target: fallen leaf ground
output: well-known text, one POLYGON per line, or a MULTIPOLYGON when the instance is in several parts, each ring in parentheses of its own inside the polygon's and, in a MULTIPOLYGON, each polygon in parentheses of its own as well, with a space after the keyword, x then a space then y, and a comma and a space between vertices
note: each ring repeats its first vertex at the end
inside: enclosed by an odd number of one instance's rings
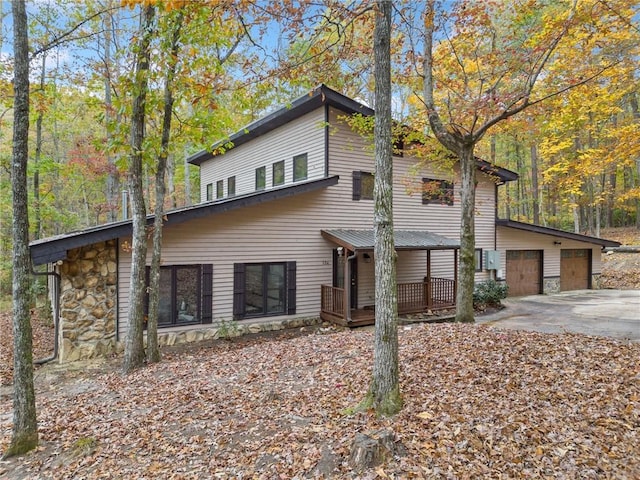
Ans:
MULTIPOLYGON (((363 398, 369 382, 373 337, 368 331, 313 334, 280 340, 221 342, 169 353, 163 362, 123 377, 118 371, 119 361, 85 367, 83 371, 40 369, 38 375, 51 377, 38 383, 38 406, 41 447, 35 453, 0 463, 0 477, 12 479, 178 478, 182 479, 233 478, 457 478, 640 478, 640 345, 572 334, 555 335, 495 330, 484 326, 448 324, 422 324, 400 330, 401 381, 405 407, 393 420, 378 419, 369 412, 349 415, 344 412, 363 398), (385 428, 394 430, 402 452, 377 470, 355 473, 346 462, 355 434, 385 428)), ((12 400, 5 394, 0 401, 0 448, 5 448, 10 438, 12 400)))
MULTIPOLYGON (((222 341, 164 351, 164 361, 124 377, 119 371, 121 359, 61 366, 49 365, 36 369, 40 448, 24 457, 0 462, 0 479, 157 479, 450 478, 498 478, 627 479, 640 477, 640 344, 569 334, 557 335, 495 330, 483 325, 422 324, 400 331, 402 390, 405 403, 402 412, 390 420, 378 419, 369 412, 348 415, 346 411, 364 397, 370 377, 373 338, 370 331, 348 331, 323 335, 311 332, 290 331, 274 337, 247 337, 230 342, 222 341), (397 437, 400 454, 376 470, 355 472, 347 462, 356 433, 391 428, 397 437)), ((0 317, 0 451, 5 449, 11 437, 11 315, 3 312, 0 317)), ((609 288, 640 288, 640 254, 615 254, 603 257, 603 280, 609 288)), ((34 359, 50 356, 53 343, 53 326, 34 317, 34 359)), ((625 244, 640 244, 638 230, 602 234, 625 244)))

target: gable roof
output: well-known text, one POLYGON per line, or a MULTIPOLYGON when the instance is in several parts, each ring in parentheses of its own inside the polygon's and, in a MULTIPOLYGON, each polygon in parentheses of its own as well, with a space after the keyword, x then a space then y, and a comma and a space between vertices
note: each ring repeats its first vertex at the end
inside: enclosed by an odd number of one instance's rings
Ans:
MULTIPOLYGON (((394 230, 394 245, 397 250, 427 250, 460 249, 460 242, 428 231, 420 230, 394 230)), ((363 229, 359 230, 347 229, 329 229, 321 231, 322 236, 327 239, 352 251, 361 250, 374 250, 374 234, 373 229, 363 229)))
POLYGON ((557 229, 505 219, 496 219, 496 226, 500 226, 517 229, 534 233, 537 233, 589 243, 600 245, 604 247, 617 247, 621 245, 619 242, 586 235, 578 234, 557 229))
MULTIPOLYGON (((249 206, 257 205, 274 200, 285 198, 321 189, 337 184, 339 177, 333 176, 317 180, 297 183, 292 185, 236 196, 172 210, 165 212, 165 226, 173 226, 194 219, 222 213, 249 206)), ((34 241, 30 243, 30 252, 34 265, 39 265, 55 262, 66 258, 68 250, 105 241, 132 235, 132 219, 114 222, 93 227, 78 231, 34 241)), ((155 217, 150 214, 147 218, 147 224, 151 224, 155 217)))
MULTIPOLYGON (((330 105, 348 114, 359 113, 366 116, 375 116, 375 111, 369 107, 334 90, 321 83, 307 94, 300 97, 289 104, 280 108, 268 115, 251 123, 232 135, 227 139, 217 141, 209 149, 201 151, 187 158, 188 163, 199 166, 205 161, 215 157, 214 152, 222 146, 225 151, 237 147, 288 123, 324 105, 330 105)), ((519 177, 517 173, 480 159, 476 157, 477 168, 481 171, 497 178, 503 183, 515 180, 519 177)))
POLYGON ((324 105, 333 106, 349 114, 360 113, 367 116, 372 116, 375 112, 370 108, 322 84, 306 94, 266 116, 251 123, 232 135, 227 139, 221 140, 213 144, 210 149, 199 152, 189 157, 187 161, 192 164, 199 166, 205 161, 214 157, 213 151, 226 144, 231 144, 226 149, 234 148, 290 122, 324 105))

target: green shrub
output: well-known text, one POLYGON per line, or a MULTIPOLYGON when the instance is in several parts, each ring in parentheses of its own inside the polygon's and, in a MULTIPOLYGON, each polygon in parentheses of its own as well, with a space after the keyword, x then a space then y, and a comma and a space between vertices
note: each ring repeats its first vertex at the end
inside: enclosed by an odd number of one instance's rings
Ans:
POLYGON ((474 289, 473 298, 474 308, 491 307, 501 307, 501 300, 507 297, 508 287, 506 284, 498 282, 494 280, 486 280, 475 285, 474 289))

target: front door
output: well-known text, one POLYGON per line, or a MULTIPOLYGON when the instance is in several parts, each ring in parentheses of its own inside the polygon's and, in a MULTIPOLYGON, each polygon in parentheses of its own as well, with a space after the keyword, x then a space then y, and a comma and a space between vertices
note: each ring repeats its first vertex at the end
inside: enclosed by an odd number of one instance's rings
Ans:
MULTIPOLYGON (((347 260, 347 255, 346 250, 342 250, 341 256, 336 248, 333 251, 333 286, 339 288, 344 288, 344 279, 345 263, 347 260)), ((350 277, 350 309, 357 309, 357 257, 355 257, 351 260, 350 277)))

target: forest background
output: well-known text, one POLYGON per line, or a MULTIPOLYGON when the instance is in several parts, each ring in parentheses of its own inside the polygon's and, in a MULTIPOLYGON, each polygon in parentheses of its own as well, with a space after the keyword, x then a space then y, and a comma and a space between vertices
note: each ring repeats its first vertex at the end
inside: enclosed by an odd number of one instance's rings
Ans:
MULTIPOLYGON (((369 1, 325 2, 261 2, 257 1, 161 2, 152 43, 144 153, 145 189, 149 213, 154 210, 154 176, 161 145, 164 75, 168 65, 175 65, 173 118, 167 173, 166 209, 190 205, 200 200, 199 172, 185 161, 188 157, 322 83, 373 107, 372 15, 365 14, 369 1)), ((588 21, 572 35, 565 36, 539 78, 540 92, 556 88, 561 80, 570 87, 533 106, 520 115, 499 123, 478 145, 476 155, 519 173, 521 179, 502 188, 499 216, 599 236, 601 227, 640 226, 640 96, 638 4, 628 0, 585 2, 604 24, 603 14, 610 16, 612 28, 591 28, 588 21), (595 47, 584 51, 585 38, 595 47)), ((135 50, 141 4, 116 0, 77 2, 51 0, 29 3, 31 62, 31 117, 29 173, 30 239, 37 239, 122 219, 131 118, 135 50)), ((443 150, 431 136, 420 101, 419 72, 420 39, 413 36, 419 24, 415 2, 396 2, 394 15, 393 60, 393 120, 420 133, 427 161, 443 157, 443 150)), ((11 183, 12 79, 11 17, 7 2, 2 2, 0 48, 0 294, 9 294, 11 287, 11 183)), ((451 27, 455 16, 463 14, 490 28, 475 33, 500 37, 504 10, 523 9, 532 17, 550 12, 534 8, 539 2, 520 0, 511 2, 441 2, 437 38, 438 79, 454 79, 447 71, 463 54, 484 61, 472 42, 462 42, 465 32, 451 27), (456 52, 451 45, 466 45, 466 52, 456 52)), ((442 80, 435 92, 445 104, 452 90, 442 80)), ((496 68, 478 63, 477 68, 496 68)))

